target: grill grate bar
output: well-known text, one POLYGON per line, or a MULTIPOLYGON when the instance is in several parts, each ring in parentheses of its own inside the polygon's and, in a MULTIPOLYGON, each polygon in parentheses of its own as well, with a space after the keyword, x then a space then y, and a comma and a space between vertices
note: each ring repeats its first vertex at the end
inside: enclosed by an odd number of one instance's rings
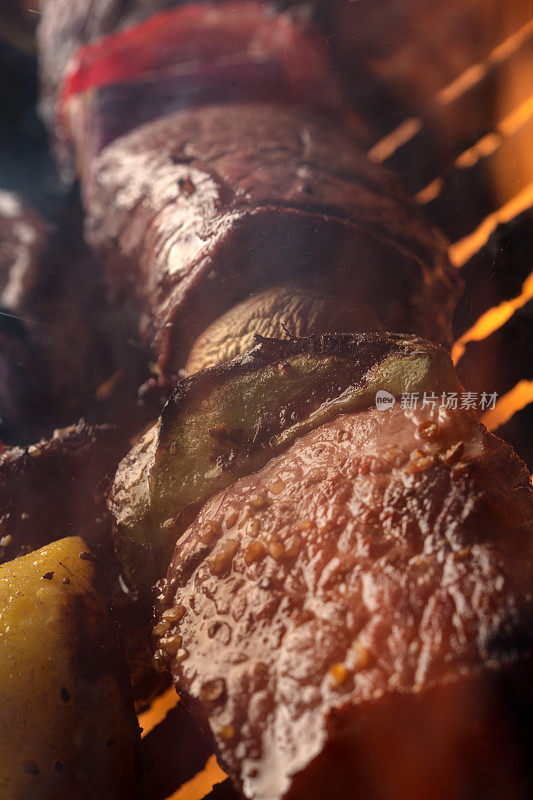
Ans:
POLYGON ((517 297, 509 301, 505 301, 485 312, 470 329, 465 332, 454 344, 452 351, 452 358, 455 364, 459 362, 465 351, 467 342, 478 341, 486 338, 504 325, 512 316, 515 312, 533 298, 533 271, 525 281, 523 286, 522 293, 517 297))
MULTIPOLYGON (((431 117, 434 112, 434 106, 442 108, 451 105, 484 81, 506 61, 515 55, 533 39, 533 18, 516 32, 511 35, 493 50, 484 61, 471 66, 437 93, 433 103, 428 105, 423 117, 431 117)), ((413 140, 422 129, 422 123, 420 118, 410 118, 400 123, 396 128, 381 139, 371 148, 368 154, 371 159, 380 163, 390 158, 400 149, 413 140)))
MULTIPOLYGON (((476 166, 482 161, 497 153, 501 146, 518 133, 533 120, 533 94, 505 117, 504 117, 492 132, 486 134, 473 145, 465 150, 455 159, 454 168, 458 170, 469 170, 476 166)), ((436 178, 418 192, 415 198, 421 205, 427 205, 435 200, 441 193, 445 187, 445 177, 441 176, 436 178)))
POLYGON ((390 133, 379 141, 369 150, 367 154, 370 159, 376 163, 382 163, 392 156, 399 149, 415 137, 420 131, 422 127, 422 122, 420 118, 411 117, 405 120, 396 128, 390 133))
POLYGON ((499 223, 507 223, 533 205, 533 181, 523 189, 508 202, 494 212, 488 215, 472 233, 452 245, 449 249, 449 257, 453 265, 460 268, 469 261, 487 242, 499 223))
POLYGON ((173 687, 172 687, 154 699, 147 710, 138 715, 139 724, 142 730, 142 737, 147 736, 159 723, 163 721, 170 710, 178 705, 179 701, 179 697, 173 687))
MULTIPOLYGON (((163 721, 159 722, 141 742, 141 754, 144 776, 145 795, 152 800, 166 800, 178 787, 186 785, 204 770, 206 763, 212 754, 212 749, 193 721, 191 716, 182 703, 168 712, 163 721)), ((191 796, 187 796, 187 800, 196 800, 191 796)), ((210 787, 204 787, 204 791, 209 791, 210 787)))
POLYGON ((512 389, 497 401, 495 408, 485 413, 482 418, 482 422, 491 430, 496 430, 504 425, 517 413, 533 402, 533 381, 526 380, 522 380, 512 389))
POLYGON ((201 800, 212 790, 215 785, 223 782, 227 777, 218 764, 214 753, 208 759, 203 769, 196 773, 194 777, 166 798, 166 800, 201 800))
POLYGON ((437 102, 441 105, 447 105, 453 102, 486 77, 489 71, 501 65, 525 45, 533 36, 533 19, 498 45, 494 49, 484 61, 471 67, 466 70, 437 94, 437 102))
POLYGON ((460 270, 465 283, 465 290, 456 308, 453 319, 454 339, 460 339, 486 311, 499 305, 502 301, 515 299, 522 293, 524 284, 533 267, 533 210, 528 210, 513 219, 510 223, 498 226, 484 247, 460 270))

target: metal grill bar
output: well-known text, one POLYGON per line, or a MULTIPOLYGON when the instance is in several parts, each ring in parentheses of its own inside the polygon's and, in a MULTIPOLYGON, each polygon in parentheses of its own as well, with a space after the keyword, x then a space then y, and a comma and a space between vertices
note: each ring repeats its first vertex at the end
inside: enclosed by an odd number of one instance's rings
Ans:
POLYGON ((456 341, 452 349, 452 357, 456 365, 465 352, 466 344, 472 341, 479 341, 486 338, 506 323, 517 310, 526 304, 529 300, 533 298, 533 271, 524 283, 522 293, 517 297, 512 300, 503 302, 497 306, 490 309, 477 320, 477 322, 456 341))
MULTIPOLYGON (((493 132, 486 134, 472 146, 463 151, 456 159, 453 167, 458 170, 468 170, 478 165, 480 161, 488 158, 498 152, 499 148, 518 133, 533 120, 533 94, 531 96, 500 121, 493 132)), ((445 186, 445 180, 442 176, 436 178, 418 192, 415 198, 421 205, 427 205, 435 200, 441 193, 445 186)))
POLYGON ((208 759, 203 769, 199 772, 187 783, 182 786, 166 799, 168 800, 201 800, 212 790, 215 785, 224 781, 227 776, 218 765, 214 753, 208 759))
POLYGON ((482 422, 491 430, 496 430, 507 423, 513 416, 513 415, 527 406, 528 404, 533 403, 533 381, 521 380, 515 387, 502 397, 498 401, 494 409, 487 412, 482 418, 482 422))
POLYGON ((178 705, 179 701, 179 697, 174 688, 170 688, 162 694, 155 698, 152 702, 149 708, 138 716, 139 724, 142 730, 142 737, 147 736, 158 724, 164 720, 170 710, 178 705))
MULTIPOLYGON (((507 60, 513 56, 533 38, 533 19, 518 31, 514 33, 492 51, 485 61, 471 66, 438 93, 435 98, 434 105, 444 107, 452 104, 484 80, 491 73, 507 60)), ((420 132, 422 125, 420 118, 411 118, 405 121, 375 144, 369 152, 369 157, 380 163, 392 157, 398 150, 409 142, 420 132)), ((421 116, 431 116, 432 110, 430 105, 421 116)))
POLYGON ((450 260, 457 267, 461 267, 475 255, 486 243, 498 224, 510 222, 515 217, 533 205, 533 182, 520 192, 511 200, 499 209, 488 216, 483 220, 475 231, 452 245, 449 249, 450 260))

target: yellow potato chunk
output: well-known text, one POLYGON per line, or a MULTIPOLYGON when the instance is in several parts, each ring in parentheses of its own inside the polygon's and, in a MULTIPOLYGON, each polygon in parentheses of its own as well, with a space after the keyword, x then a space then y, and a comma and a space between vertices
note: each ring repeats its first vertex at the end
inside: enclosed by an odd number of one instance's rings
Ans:
POLYGON ((137 797, 137 753, 139 733, 115 631, 97 587, 97 576, 94 559, 81 538, 63 539, 0 567, 0 797, 4 800, 119 800, 137 797))

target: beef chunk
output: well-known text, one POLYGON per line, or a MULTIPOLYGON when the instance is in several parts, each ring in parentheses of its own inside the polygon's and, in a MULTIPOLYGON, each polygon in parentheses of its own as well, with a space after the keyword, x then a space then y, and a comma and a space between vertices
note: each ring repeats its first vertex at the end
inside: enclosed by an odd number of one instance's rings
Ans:
POLYGON ((166 579, 160 586, 159 657, 169 663, 179 694, 211 735, 223 764, 247 799, 364 797, 382 800, 425 798, 530 798, 528 754, 531 748, 531 685, 533 541, 533 499, 528 473, 513 451, 463 411, 405 411, 397 405, 389 411, 372 410, 340 416, 305 436, 257 473, 241 479, 208 502, 178 544, 166 579))
POLYGON ((251 292, 279 282, 298 280, 309 287, 341 293, 354 303, 369 306, 385 329, 415 332, 435 341, 448 341, 450 312, 455 302, 459 279, 448 267, 444 240, 423 221, 390 174, 369 162, 342 130, 301 110, 266 104, 229 105, 190 109, 146 125, 108 146, 93 164, 92 178, 85 187, 89 237, 105 258, 114 286, 137 299, 144 339, 156 346, 163 376, 167 378, 183 366, 193 339, 215 318, 251 292))
POLYGON ((92 427, 82 422, 75 426, 55 432, 53 438, 25 447, 16 447, 6 450, 0 457, 0 563, 8 561, 59 539, 74 535, 83 537, 91 546, 110 549, 110 524, 105 505, 107 482, 113 474, 126 446, 124 436, 109 426, 92 427))

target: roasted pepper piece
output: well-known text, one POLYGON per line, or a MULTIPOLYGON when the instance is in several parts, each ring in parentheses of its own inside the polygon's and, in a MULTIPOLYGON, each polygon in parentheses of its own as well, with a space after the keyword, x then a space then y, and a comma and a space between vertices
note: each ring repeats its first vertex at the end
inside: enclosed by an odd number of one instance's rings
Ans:
POLYGON ((257 348, 233 361, 199 372, 180 382, 164 410, 161 419, 134 457, 126 457, 119 469, 109 503, 116 520, 117 549, 122 570, 127 582, 142 594, 164 574, 177 539, 193 519, 200 505, 215 493, 233 483, 239 477, 259 470, 276 454, 286 449, 295 439, 341 413, 358 411, 373 405, 379 389, 398 397, 404 392, 457 390, 459 386, 449 356, 443 349, 412 336, 392 334, 331 334, 292 340, 259 339, 257 348))

